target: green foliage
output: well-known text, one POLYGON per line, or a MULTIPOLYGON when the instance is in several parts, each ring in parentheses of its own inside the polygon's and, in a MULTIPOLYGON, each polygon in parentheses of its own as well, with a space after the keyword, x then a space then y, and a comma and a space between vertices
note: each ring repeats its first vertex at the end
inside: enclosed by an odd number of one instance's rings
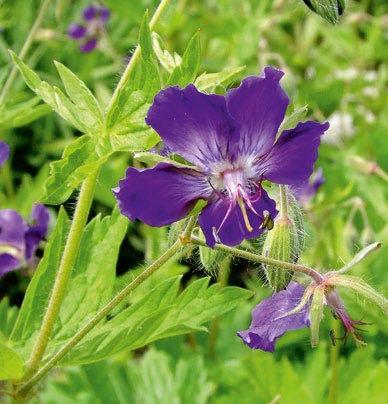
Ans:
POLYGON ((96 361, 124 350, 134 350, 159 339, 190 332, 207 330, 203 324, 220 315, 232 309, 240 302, 250 296, 250 292, 239 288, 233 287, 220 288, 218 284, 207 287, 210 278, 202 278, 195 281, 186 288, 182 293, 178 294, 181 277, 173 277, 162 282, 134 304, 123 310, 114 317, 94 329, 64 358, 63 363, 68 364, 86 363, 96 361))
POLYGON ((6 345, 0 340, 0 381, 10 379, 17 379, 21 377, 24 369, 24 365, 23 361, 16 351, 6 345))

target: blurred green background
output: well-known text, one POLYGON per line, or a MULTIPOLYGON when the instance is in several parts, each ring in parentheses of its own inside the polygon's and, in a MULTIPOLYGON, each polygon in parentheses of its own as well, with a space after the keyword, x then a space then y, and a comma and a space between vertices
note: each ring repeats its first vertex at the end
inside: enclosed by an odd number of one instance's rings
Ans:
MULTIPOLYGON (((257 74, 269 63, 286 71, 283 83, 292 101, 292 109, 308 105, 310 118, 331 121, 331 129, 324 137, 317 166, 322 167, 326 182, 305 210, 307 247, 301 260, 320 269, 338 268, 364 246, 373 241, 383 241, 381 250, 355 269, 353 273, 361 276, 382 292, 388 292, 387 262, 388 254, 387 196, 388 146, 387 62, 388 8, 386 0, 348 1, 344 17, 335 27, 309 11, 301 0, 174 0, 156 30, 169 51, 181 54, 194 32, 200 31, 203 60, 201 70, 210 73, 229 68, 246 67, 229 86, 237 85, 240 78, 250 74, 257 74)), ((107 361, 57 372, 45 383, 36 400, 45 403, 324 403, 385 403, 388 399, 387 377, 388 323, 376 309, 350 295, 344 297, 353 317, 369 323, 365 336, 368 346, 358 350, 351 339, 345 344, 330 345, 329 331, 339 327, 327 312, 321 332, 322 341, 318 349, 310 349, 308 330, 292 332, 280 340, 275 354, 250 351, 236 336, 236 331, 248 327, 252 307, 271 292, 264 282, 262 269, 245 262, 236 260, 218 273, 219 281, 247 287, 255 292, 255 297, 231 313, 213 322, 209 334, 201 333, 164 340, 142 350, 119 356, 107 361)), ((68 24, 81 21, 81 14, 88 1, 53 1, 26 62, 46 80, 60 85, 52 61, 59 60, 86 82, 103 104, 107 102, 136 44, 140 20, 146 8, 153 10, 158 2, 149 0, 108 0, 103 3, 112 11, 106 34, 100 41, 99 48, 89 54, 82 54, 66 34, 68 24)), ((8 173, 2 172, 0 180, 9 193, 0 199, 0 207, 12 207, 27 215, 33 202, 39 199, 48 170, 47 163, 60 157, 64 148, 78 134, 57 115, 43 109, 32 123, 13 126, 2 120, 0 137, 12 146, 12 185, 8 173)), ((19 51, 34 20, 39 2, 34 0, 0 1, 0 84, 6 79, 10 64, 7 48, 19 51)), ((120 254, 118 273, 123 279, 144 261, 150 261, 166 248, 167 229, 153 229, 137 223, 132 224, 120 254)), ((108 213, 115 206, 111 191, 131 161, 128 154, 116 154, 103 168, 92 212, 108 213)), ((12 304, 20 305, 29 277, 13 272, 0 280, 0 297, 8 296, 12 304)), ((198 258, 172 264, 171 273, 185 273, 186 280, 206 274, 198 258)), ((10 108, 33 97, 19 76, 6 103, 10 108)), ((71 211, 76 200, 74 195, 65 205, 71 211)))

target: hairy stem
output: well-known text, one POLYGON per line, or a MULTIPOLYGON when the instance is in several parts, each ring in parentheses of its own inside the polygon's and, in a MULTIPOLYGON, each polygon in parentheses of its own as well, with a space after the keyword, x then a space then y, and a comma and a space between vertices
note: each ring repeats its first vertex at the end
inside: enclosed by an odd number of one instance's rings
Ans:
POLYGON ((18 390, 16 394, 20 397, 22 397, 53 367, 75 346, 102 320, 138 286, 169 260, 179 252, 183 244, 182 240, 189 236, 189 232, 191 231, 193 222, 195 223, 195 219, 192 219, 189 223, 184 233, 168 250, 149 266, 137 277, 123 289, 109 302, 85 325, 53 356, 48 361, 41 369, 18 390))
MULTIPOLYGON (((35 35, 40 26, 42 22, 51 0, 43 0, 41 4, 37 15, 34 23, 22 47, 18 56, 22 60, 25 58, 35 37, 35 35)), ((0 106, 2 106, 16 77, 18 70, 15 64, 14 64, 8 77, 1 91, 0 96, 0 106)))
POLYGON ((97 178, 99 170, 89 175, 82 185, 78 201, 67 240, 59 268, 56 277, 46 312, 41 327, 26 368, 26 377, 28 377, 36 371, 42 358, 46 348, 66 290, 71 271, 77 256, 81 239, 87 220, 93 198, 97 178))
MULTIPOLYGON (((312 268, 307 267, 299 264, 295 264, 255 254, 248 251, 237 248, 230 247, 220 244, 216 244, 214 248, 223 251, 232 255, 241 257, 251 261, 263 264, 271 265, 288 270, 295 272, 300 272, 305 274, 309 276, 313 279, 318 283, 321 283, 325 278, 318 272, 312 268)), ((207 247, 207 245, 205 241, 195 236, 191 236, 190 240, 194 244, 207 247)))

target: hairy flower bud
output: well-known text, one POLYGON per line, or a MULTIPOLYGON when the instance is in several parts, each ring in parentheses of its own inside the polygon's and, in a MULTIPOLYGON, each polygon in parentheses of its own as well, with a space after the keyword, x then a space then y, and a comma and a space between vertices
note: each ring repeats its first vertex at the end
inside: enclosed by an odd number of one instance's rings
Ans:
MULTIPOLYGON (((282 203, 287 205, 286 213, 284 212, 275 220, 273 229, 268 234, 263 246, 263 255, 283 261, 296 263, 298 259, 304 243, 304 234, 303 219, 301 211, 294 197, 288 192, 284 190, 284 199, 282 203)), ((278 291, 284 288, 290 281, 292 277, 292 273, 284 269, 271 265, 265 265, 264 267, 267 280, 271 288, 278 291)))
POLYGON ((199 249, 199 255, 200 261, 205 270, 211 274, 215 274, 220 270, 222 263, 227 255, 222 251, 200 246, 199 249))
POLYGON ((345 0, 303 0, 306 5, 313 11, 329 22, 333 24, 337 23, 340 17, 343 13, 345 8, 345 0))

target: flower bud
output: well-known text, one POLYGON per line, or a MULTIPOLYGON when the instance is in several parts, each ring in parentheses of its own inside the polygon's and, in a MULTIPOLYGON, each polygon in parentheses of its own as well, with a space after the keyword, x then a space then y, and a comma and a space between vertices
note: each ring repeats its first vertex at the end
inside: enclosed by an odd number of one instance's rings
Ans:
MULTIPOLYGON (((287 214, 282 214, 275 220, 273 229, 269 231, 263 246, 263 255, 275 259, 288 262, 297 262, 299 256, 304 244, 304 234, 303 219, 301 211, 294 197, 288 192, 286 198, 287 210, 287 214)), ((283 289, 290 281, 292 277, 292 272, 286 270, 272 265, 264 265, 265 274, 270 287, 276 291, 283 289)))
POLYGON ((345 8, 345 0, 303 0, 306 5, 314 12, 329 22, 333 24, 337 23, 340 17, 343 13, 345 8))
POLYGON ((200 246, 199 249, 199 255, 200 261, 205 270, 211 274, 215 274, 219 271, 224 260, 227 255, 223 252, 219 250, 209 248, 200 246))

